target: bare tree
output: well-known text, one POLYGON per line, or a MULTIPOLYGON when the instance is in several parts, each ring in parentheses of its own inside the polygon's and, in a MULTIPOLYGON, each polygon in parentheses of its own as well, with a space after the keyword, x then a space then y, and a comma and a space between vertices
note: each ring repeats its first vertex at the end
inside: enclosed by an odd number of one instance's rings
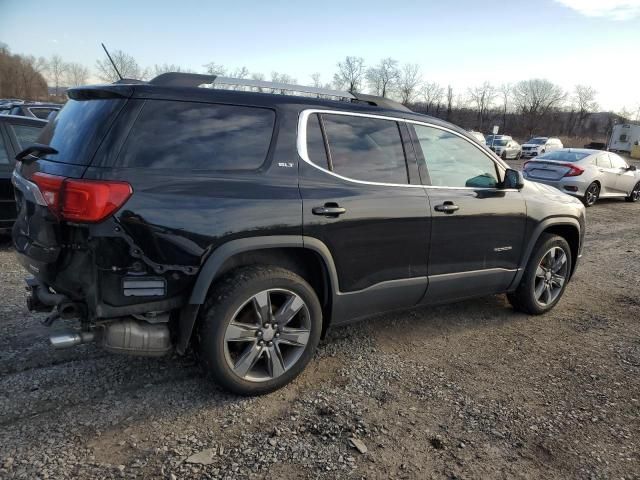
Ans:
MULTIPOLYGON (((143 79, 148 75, 148 70, 143 70, 137 62, 134 57, 120 50, 111 51, 111 56, 118 70, 123 78, 134 79, 143 79)), ((103 59, 96 60, 96 66, 98 77, 102 80, 108 82, 114 82, 120 79, 117 74, 105 53, 103 59)))
POLYGON ((321 74, 320 72, 313 72, 315 73, 311 74, 312 84, 315 88, 320 88, 322 87, 321 74))
POLYGON ((418 64, 405 64, 400 71, 398 82, 398 91, 400 96, 400 100, 402 104, 406 105, 412 102, 417 94, 421 84, 422 83, 419 66, 418 64))
POLYGON ((0 97, 14 97, 34 100, 43 98, 47 96, 47 84, 42 74, 46 65, 46 60, 42 57, 37 58, 32 56, 12 55, 7 45, 0 42, 0 97))
POLYGON ((572 107, 570 119, 570 126, 568 130, 569 135, 572 135, 576 128, 576 126, 583 127, 586 119, 592 113, 598 109, 598 105, 596 101, 597 92, 593 87, 582 85, 576 85, 574 89, 574 93, 572 97, 572 107), (577 111, 577 115, 573 115, 575 111, 577 111))
POLYGON ((384 97, 391 95, 396 88, 399 77, 398 62, 392 58, 386 58, 381 60, 377 66, 369 68, 366 73, 366 78, 370 88, 374 93, 376 95, 384 97))
POLYGON ((423 84, 421 91, 422 97, 426 103, 427 113, 434 111, 434 106, 438 114, 440 107, 444 94, 444 88, 436 82, 428 82, 423 84))
POLYGON ((297 79, 287 74, 281 73, 274 71, 271 74, 271 80, 272 82, 289 84, 295 84, 297 83, 297 79))
POLYGON ((155 64, 151 70, 152 76, 157 76, 165 73, 176 72, 191 73, 195 73, 193 70, 184 68, 180 66, 175 64, 170 64, 165 63, 161 64, 155 64))
POLYGON ((250 78, 253 80, 259 81, 263 81, 265 78, 264 74, 263 74, 259 72, 255 72, 251 74, 250 78))
POLYGON ((221 76, 225 76, 227 71, 225 67, 223 65, 215 63, 216 62, 211 62, 209 63, 204 65, 207 74, 212 75, 221 76))
POLYGON ((479 129, 482 131, 484 122, 491 107, 497 95, 496 88, 489 82, 485 82, 481 85, 468 89, 468 93, 472 107, 477 111, 478 125, 479 129))
POLYGON ((507 115, 509 108, 510 101, 512 92, 512 84, 506 83, 501 85, 498 89, 498 93, 501 98, 502 102, 502 108, 501 106, 502 114, 502 127, 504 133, 507 128, 507 115))
POLYGON ((250 73, 247 67, 243 66, 239 68, 236 68, 230 75, 231 77, 240 79, 244 79, 249 77, 250 73))
POLYGON ((530 135, 541 123, 542 119, 555 109, 560 108, 566 97, 566 93, 558 86, 547 80, 541 79, 531 79, 518 82, 514 87, 513 92, 513 100, 517 108, 523 117, 526 128, 530 135))
POLYGON ((71 87, 75 87, 86 84, 88 80, 89 74, 89 69, 85 66, 81 64, 72 62, 67 64, 67 67, 65 79, 66 84, 71 87))
POLYGON ((338 71, 334 75, 334 83, 337 89, 345 89, 352 93, 356 92, 360 90, 363 77, 365 72, 363 57, 347 56, 344 61, 337 63, 338 71))
POLYGON ((453 104, 453 89, 450 84, 447 87, 447 107, 446 120, 450 120, 452 114, 453 104))
POLYGON ((62 57, 56 54, 51 57, 47 63, 47 67, 46 70, 48 78, 53 84, 55 91, 55 95, 58 96, 60 84, 63 80, 67 72, 68 67, 62 58, 62 57))

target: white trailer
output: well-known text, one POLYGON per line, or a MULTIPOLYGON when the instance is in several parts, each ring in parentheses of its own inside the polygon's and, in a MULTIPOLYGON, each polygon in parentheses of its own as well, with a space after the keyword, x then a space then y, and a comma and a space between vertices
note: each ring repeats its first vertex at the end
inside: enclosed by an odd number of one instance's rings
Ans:
POLYGON ((634 124, 619 124, 614 126, 609 141, 608 149, 611 151, 620 151, 630 153, 634 145, 640 144, 640 125, 634 124))

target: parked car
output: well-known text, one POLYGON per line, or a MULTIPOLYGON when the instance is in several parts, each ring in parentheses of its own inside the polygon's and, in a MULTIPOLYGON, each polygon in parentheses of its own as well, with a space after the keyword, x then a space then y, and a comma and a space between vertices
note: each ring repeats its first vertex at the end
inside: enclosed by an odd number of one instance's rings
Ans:
POLYGON ((500 138, 493 140, 489 147, 493 151, 504 160, 511 159, 519 159, 522 154, 522 149, 519 143, 509 137, 504 137, 500 138))
POLYGON ((557 138, 551 137, 534 137, 522 145, 522 157, 533 157, 552 151, 562 149, 564 144, 557 138))
POLYGON ((34 143, 40 132, 47 122, 39 119, 2 115, 0 119, 0 234, 5 234, 10 231, 16 216, 16 210, 14 190, 11 184, 11 176, 14 166, 15 155, 27 145, 34 143))
POLYGON ((385 311, 505 292, 515 309, 533 314, 546 313, 558 303, 582 253, 586 211, 579 201, 547 186, 527 181, 458 126, 411 111, 394 101, 362 94, 202 75, 167 73, 143 83, 71 88, 69 101, 34 144, 21 153, 14 175, 19 212, 12 234, 18 260, 34 276, 28 280, 30 310, 52 311, 45 323, 51 324, 58 318, 79 318, 79 330, 51 335, 53 346, 64 347, 92 341, 111 352, 151 355, 182 354, 192 345, 205 371, 222 386, 241 394, 263 394, 286 385, 304 369, 327 329, 385 311), (223 90, 228 85, 279 93, 223 90))
POLYGON ((499 139, 506 139, 511 140, 512 138, 511 136, 507 135, 490 134, 485 136, 485 139, 486 145, 490 146, 493 142, 499 139))
POLYGON ((6 114, 11 115, 42 119, 47 120, 53 112, 59 111, 63 106, 59 104, 31 103, 22 103, 20 104, 12 104, 10 108, 8 108, 6 114))
POLYGON ((625 160, 615 153, 584 149, 562 149, 541 155, 537 159, 526 162, 524 166, 524 177, 531 180, 553 186, 566 193, 581 198, 586 207, 592 206, 600 198, 624 198, 628 201, 635 202, 640 198, 640 173, 635 166, 629 166, 625 160))
POLYGON ((468 133, 480 143, 483 145, 487 145, 486 144, 485 136, 482 133, 477 131, 469 130, 468 133))

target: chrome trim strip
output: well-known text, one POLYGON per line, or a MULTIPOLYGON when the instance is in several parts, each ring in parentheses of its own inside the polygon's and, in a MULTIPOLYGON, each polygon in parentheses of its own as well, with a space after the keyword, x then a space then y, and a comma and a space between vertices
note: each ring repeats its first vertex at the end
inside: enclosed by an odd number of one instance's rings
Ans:
POLYGON ((351 100, 356 99, 354 95, 346 91, 342 91, 329 89, 292 84, 259 80, 233 78, 229 77, 217 76, 211 85, 215 88, 216 85, 237 86, 248 87, 258 89, 265 89, 279 91, 297 92, 318 95, 343 98, 351 100))
POLYGON ((498 267, 494 268, 482 269, 476 270, 466 271, 447 273, 443 274, 431 275, 428 277, 430 280, 435 279, 439 279, 447 277, 452 277, 461 276, 480 273, 495 273, 499 272, 514 273, 518 272, 521 268, 515 269, 508 269, 498 267))
POLYGON ((14 169, 12 176, 12 182, 15 188, 34 199, 37 204, 43 206, 48 206, 41 192, 36 184, 26 179, 20 175, 14 169))
POLYGON ((339 291, 335 292, 337 296, 341 297, 368 292, 391 287, 420 285, 424 284, 426 286, 428 282, 428 277, 424 276, 420 276, 416 277, 412 277, 388 280, 382 281, 360 290, 345 292, 339 291))
POLYGON ((497 164, 503 169, 510 168, 499 159, 491 156, 480 147, 467 139, 459 133, 451 129, 438 125, 401 118, 392 117, 381 115, 335 110, 316 109, 307 109, 300 113, 298 124, 297 149, 300 158, 308 164, 315 168, 328 174, 349 182, 366 185, 383 186, 416 188, 462 190, 519 191, 516 189, 501 189, 482 187, 483 188, 469 187, 455 187, 401 184, 365 181, 355 179, 343 176, 317 165, 311 161, 308 155, 307 144, 307 136, 306 132, 308 117, 314 113, 340 115, 373 118, 383 120, 408 123, 430 127, 449 132, 467 141, 492 161, 497 164))

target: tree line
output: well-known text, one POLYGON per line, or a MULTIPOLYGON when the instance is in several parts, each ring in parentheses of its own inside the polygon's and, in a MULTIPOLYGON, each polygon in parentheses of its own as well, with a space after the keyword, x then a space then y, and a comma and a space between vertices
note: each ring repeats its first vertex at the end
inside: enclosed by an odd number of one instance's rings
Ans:
MULTIPOLYGON (((570 92, 546 79, 538 78, 497 85, 487 82, 464 89, 455 90, 452 86, 425 79, 418 64, 409 63, 403 64, 392 58, 384 58, 372 65, 367 65, 363 57, 347 56, 336 64, 336 69, 328 81, 324 81, 321 71, 310 74, 311 86, 366 93, 393 99, 418 112, 432 115, 458 124, 466 128, 487 132, 494 125, 498 125, 502 131, 519 136, 552 131, 554 135, 581 136, 605 136, 614 122, 640 120, 640 105, 634 113, 626 110, 605 118, 594 118, 594 113, 598 111, 597 92, 589 85, 576 85, 570 92)), ((40 98, 48 84, 57 95, 66 88, 84 84, 92 77, 88 68, 78 63, 66 62, 57 54, 47 59, 40 57, 11 55, 7 46, 0 44, 0 97, 40 98)), ((150 67, 142 67, 134 57, 120 49, 111 53, 113 61, 123 78, 145 80, 167 72, 197 72, 174 64, 156 64, 150 67)), ((246 66, 230 69, 215 61, 202 65, 202 71, 209 74, 296 84, 298 79, 288 74, 274 71, 268 76, 260 72, 251 72, 246 66)), ((114 82, 120 78, 105 55, 96 61, 93 74, 103 82, 114 82)))

